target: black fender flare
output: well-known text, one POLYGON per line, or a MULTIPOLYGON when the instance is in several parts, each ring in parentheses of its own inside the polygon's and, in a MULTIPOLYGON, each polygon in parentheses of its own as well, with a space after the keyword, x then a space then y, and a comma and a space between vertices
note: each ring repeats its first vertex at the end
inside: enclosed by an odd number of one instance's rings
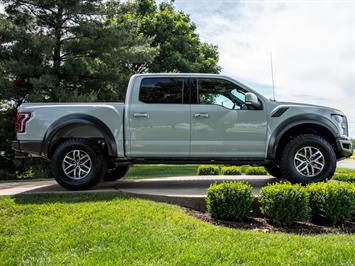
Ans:
POLYGON ((280 141, 286 132, 294 127, 304 124, 310 124, 325 127, 336 139, 337 133, 338 135, 338 130, 334 123, 329 119, 323 116, 315 114, 301 114, 303 115, 298 115, 289 118, 284 121, 274 130, 269 139, 267 149, 267 158, 273 160, 276 158, 276 152, 280 141))
POLYGON ((56 137, 59 132, 70 126, 77 125, 87 125, 92 126, 96 128, 100 131, 104 138, 107 146, 109 156, 117 156, 117 147, 115 138, 111 131, 106 124, 99 119, 95 117, 89 115, 83 114, 71 114, 62 117, 52 123, 47 130, 42 142, 41 151, 43 155, 48 157, 51 151, 51 148, 56 145, 59 139, 56 137))

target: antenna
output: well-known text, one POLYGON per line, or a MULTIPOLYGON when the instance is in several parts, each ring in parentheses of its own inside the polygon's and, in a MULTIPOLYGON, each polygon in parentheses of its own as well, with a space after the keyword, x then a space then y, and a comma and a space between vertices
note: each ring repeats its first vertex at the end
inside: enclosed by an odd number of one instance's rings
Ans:
POLYGON ((270 52, 270 56, 271 70, 272 85, 273 91, 273 99, 275 102, 275 91, 274 78, 273 67, 273 63, 272 52, 270 52))

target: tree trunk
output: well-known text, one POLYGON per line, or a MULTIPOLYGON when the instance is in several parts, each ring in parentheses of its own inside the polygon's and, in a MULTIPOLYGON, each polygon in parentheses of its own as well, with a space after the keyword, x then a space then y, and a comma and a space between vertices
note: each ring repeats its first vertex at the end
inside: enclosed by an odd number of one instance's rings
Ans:
MULTIPOLYGON (((62 42, 61 44, 62 34, 62 27, 63 7, 58 5, 58 9, 55 22, 54 34, 55 39, 55 43, 53 55, 53 67, 54 73, 56 77, 55 87, 54 90, 58 89, 60 87, 61 79, 61 50, 62 46, 61 48, 62 42)), ((54 92, 52 88, 52 92, 51 95, 52 101, 58 101, 55 91, 54 92)))

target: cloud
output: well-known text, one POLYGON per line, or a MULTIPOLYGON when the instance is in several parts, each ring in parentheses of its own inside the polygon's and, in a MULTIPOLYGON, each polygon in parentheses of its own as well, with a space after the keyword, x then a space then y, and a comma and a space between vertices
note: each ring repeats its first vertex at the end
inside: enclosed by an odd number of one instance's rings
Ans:
POLYGON ((223 73, 243 81, 267 96, 271 97, 270 50, 273 56, 276 92, 276 99, 283 100, 305 102, 330 106, 340 109, 347 114, 350 124, 350 133, 355 138, 355 1, 290 1, 286 2, 276 1, 215 1, 201 0, 197 1, 181 0, 175 0, 176 8, 190 14, 191 19, 197 24, 197 29, 202 40, 219 45, 220 57, 220 63, 223 69, 223 73))

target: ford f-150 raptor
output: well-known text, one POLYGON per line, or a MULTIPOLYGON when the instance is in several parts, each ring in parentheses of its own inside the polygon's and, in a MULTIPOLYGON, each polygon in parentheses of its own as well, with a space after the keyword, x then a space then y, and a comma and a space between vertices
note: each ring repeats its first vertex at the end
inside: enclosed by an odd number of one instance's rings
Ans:
POLYGON ((67 189, 78 190, 90 188, 102 180, 115 180, 124 176, 131 164, 167 163, 172 164, 198 163, 263 165, 271 175, 288 179, 292 182, 305 183, 322 181, 332 177, 338 160, 351 156, 353 148, 348 133, 347 119, 341 111, 326 107, 304 104, 281 102, 269 100, 252 89, 229 77, 212 74, 139 74, 131 77, 127 90, 125 103, 26 103, 19 106, 16 121, 17 139, 12 145, 18 156, 37 156, 50 160, 53 174, 58 183, 67 189))

